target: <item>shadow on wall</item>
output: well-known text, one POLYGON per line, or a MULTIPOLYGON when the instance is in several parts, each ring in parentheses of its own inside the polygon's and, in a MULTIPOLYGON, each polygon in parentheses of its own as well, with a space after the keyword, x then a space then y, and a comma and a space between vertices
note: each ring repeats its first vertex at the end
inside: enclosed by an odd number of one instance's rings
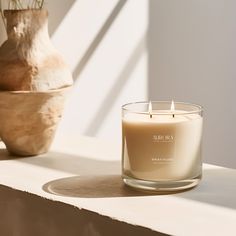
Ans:
POLYGON ((107 95, 103 101, 98 113, 94 116, 94 118, 88 126, 87 130, 85 131, 85 135, 92 136, 94 136, 103 122, 105 121, 106 117, 116 100, 122 90, 122 89, 128 81, 132 73, 142 56, 145 52, 146 46, 146 36, 144 35, 140 40, 137 45, 133 52, 128 59, 126 64, 122 71, 121 72, 117 77, 114 84, 107 95))
POLYGON ((57 28, 61 23, 66 15, 72 7, 76 0, 59 0, 55 1, 47 1, 45 4, 45 8, 47 8, 49 12, 49 31, 51 37, 54 32, 55 32, 57 28), (59 5, 64 6, 62 7, 58 7, 59 5))
POLYGON ((109 30, 112 25, 119 14, 120 12, 123 8, 127 1, 128 0, 119 0, 118 2, 112 11, 94 39, 86 51, 81 60, 80 60, 73 73, 73 78, 78 78, 81 73, 92 56, 96 49, 102 41, 104 37, 109 30))
MULTIPOLYGON (((94 116, 95 118, 91 122, 84 134, 90 136, 94 136, 105 119, 108 113, 116 99, 119 96, 120 92, 128 80, 131 74, 135 68, 145 50, 146 46, 146 39, 145 34, 140 40, 135 49, 128 60, 125 67, 122 71, 117 77, 116 81, 108 94, 102 103, 101 109, 99 109, 99 113, 94 116), (104 105, 106 102, 106 106, 104 105)), ((73 78, 78 78, 81 73, 86 66, 90 59, 108 31, 127 2, 127 0, 120 0, 116 5, 101 28, 99 32, 94 39, 88 48, 81 60, 80 60, 73 73, 73 78)))

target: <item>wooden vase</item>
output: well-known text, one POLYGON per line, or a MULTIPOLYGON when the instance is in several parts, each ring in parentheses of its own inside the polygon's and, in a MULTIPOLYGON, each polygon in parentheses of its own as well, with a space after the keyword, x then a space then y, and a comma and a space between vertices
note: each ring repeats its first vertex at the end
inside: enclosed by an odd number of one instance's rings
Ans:
POLYGON ((19 156, 31 156, 46 153, 49 149, 54 137, 59 120, 60 121, 63 111, 66 95, 70 87, 56 90, 42 92, 28 91, 9 91, 0 92, 0 136, 10 153, 19 156))
POLYGON ((0 48, 0 90, 15 91, 44 91, 62 88, 72 85, 73 81, 71 73, 61 56, 60 56, 51 43, 48 32, 48 14, 47 10, 44 9, 40 10, 7 10, 3 12, 7 22, 7 39, 0 48))
POLYGON ((7 22, 7 39, 0 48, 0 137, 5 144, 9 152, 21 156, 26 156, 37 155, 48 151, 53 140, 57 125, 62 115, 63 108, 66 95, 69 88, 73 83, 72 75, 65 62, 52 45, 48 33, 48 12, 44 9, 40 10, 7 10, 3 12, 7 22))

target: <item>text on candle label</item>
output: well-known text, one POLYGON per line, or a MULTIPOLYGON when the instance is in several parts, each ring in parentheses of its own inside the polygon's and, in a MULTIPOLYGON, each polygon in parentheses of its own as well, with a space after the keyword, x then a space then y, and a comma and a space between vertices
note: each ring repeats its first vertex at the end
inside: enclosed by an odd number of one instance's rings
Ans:
POLYGON ((164 135, 156 134, 158 135, 153 135, 152 139, 154 143, 155 142, 173 142, 174 140, 174 136, 172 135, 164 135))

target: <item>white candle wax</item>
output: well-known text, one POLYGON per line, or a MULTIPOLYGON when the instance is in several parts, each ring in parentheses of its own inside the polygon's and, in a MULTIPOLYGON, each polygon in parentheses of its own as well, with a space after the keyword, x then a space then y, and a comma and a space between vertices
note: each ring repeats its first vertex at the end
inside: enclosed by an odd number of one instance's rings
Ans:
POLYGON ((123 175, 142 180, 159 181, 179 180, 193 178, 201 175, 201 148, 202 126, 202 117, 197 114, 184 114, 184 111, 178 110, 174 110, 174 118, 172 115, 173 111, 168 110, 164 111, 157 111, 153 110, 151 116, 147 114, 143 114, 129 113, 124 116, 122 121, 123 135, 123 175), (155 114, 156 112, 160 114, 155 114))

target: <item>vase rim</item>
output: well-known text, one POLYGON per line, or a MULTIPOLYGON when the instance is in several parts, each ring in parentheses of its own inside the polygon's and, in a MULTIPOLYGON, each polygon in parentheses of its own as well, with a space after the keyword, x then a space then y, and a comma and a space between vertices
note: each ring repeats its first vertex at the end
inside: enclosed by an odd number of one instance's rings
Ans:
POLYGON ((35 14, 33 13, 38 14, 46 14, 44 15, 48 16, 48 10, 44 8, 42 9, 7 9, 3 11, 3 13, 5 17, 10 16, 16 16, 20 14, 30 13, 35 14))

